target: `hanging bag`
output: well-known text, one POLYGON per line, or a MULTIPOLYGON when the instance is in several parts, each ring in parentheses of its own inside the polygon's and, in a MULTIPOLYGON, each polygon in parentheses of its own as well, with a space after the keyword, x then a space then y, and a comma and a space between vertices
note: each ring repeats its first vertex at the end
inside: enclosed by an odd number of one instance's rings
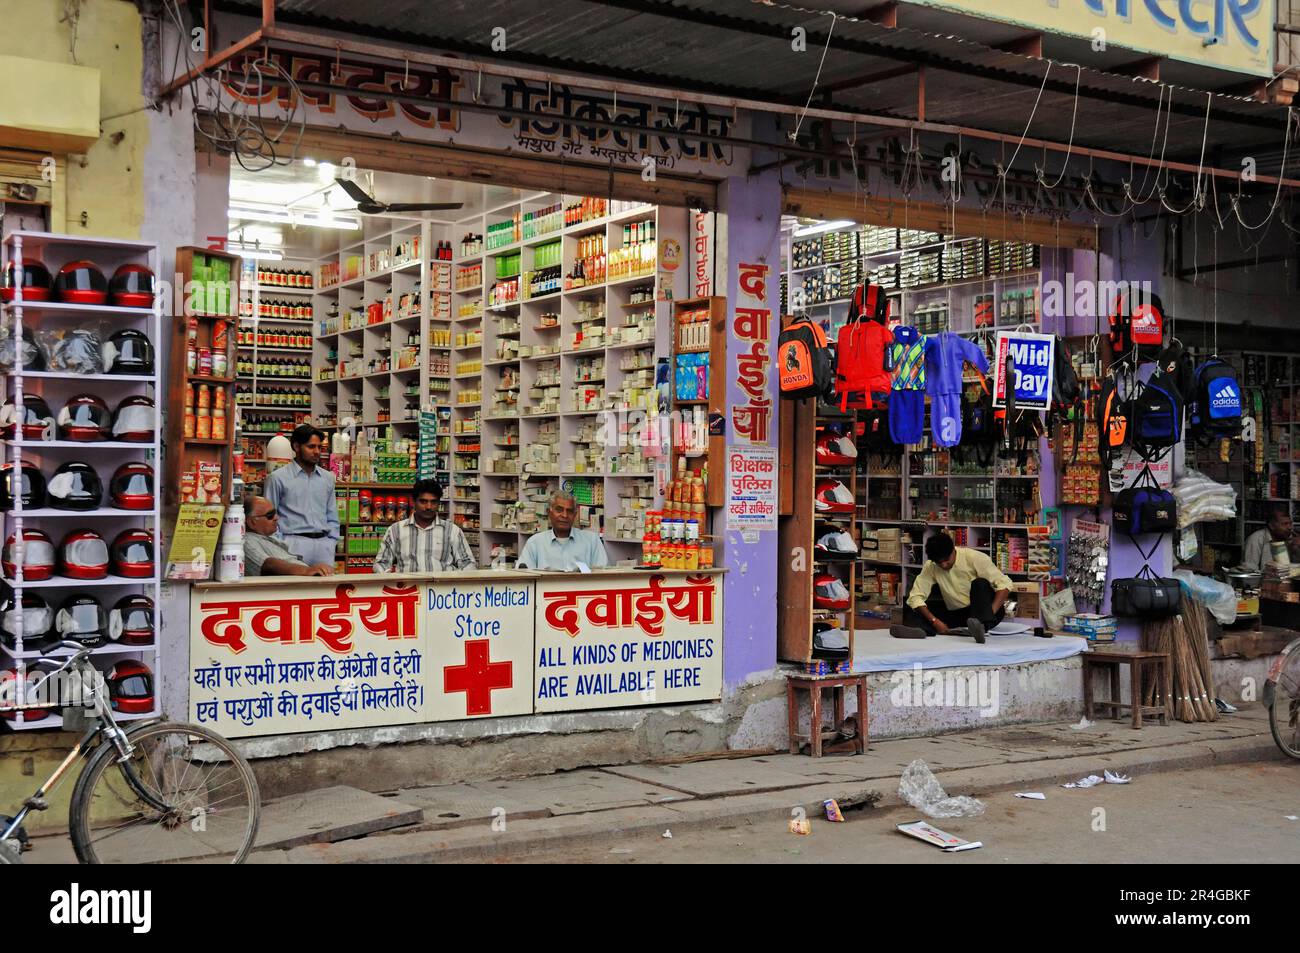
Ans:
POLYGON ((873 405, 871 393, 888 393, 891 386, 890 376, 886 368, 887 355, 894 338, 887 326, 889 314, 889 302, 883 287, 872 284, 862 284, 854 292, 847 322, 837 334, 835 387, 841 410, 856 409, 870 409, 873 405))
POLYGON ((781 397, 785 399, 798 399, 824 396, 831 392, 834 380, 831 354, 824 331, 820 326, 804 318, 793 320, 782 330, 778 339, 777 362, 781 397))
POLYGON ((1115 616, 1144 619, 1159 619, 1175 615, 1179 610, 1181 599, 1181 586, 1177 579, 1157 577, 1149 566, 1144 565, 1135 577, 1112 580, 1111 611, 1115 616))

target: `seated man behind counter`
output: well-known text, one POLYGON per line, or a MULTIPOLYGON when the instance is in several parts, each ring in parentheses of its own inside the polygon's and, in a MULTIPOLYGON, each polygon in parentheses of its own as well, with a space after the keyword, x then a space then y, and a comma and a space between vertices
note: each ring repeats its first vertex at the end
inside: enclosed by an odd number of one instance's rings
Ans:
POLYGON ((439 518, 437 513, 443 490, 437 480, 425 479, 415 482, 412 493, 413 516, 393 523, 387 530, 373 565, 375 573, 424 573, 468 570, 476 567, 475 560, 461 528, 448 520, 439 518))
POLYGON ((599 534, 572 527, 577 513, 576 500, 572 494, 559 491, 552 494, 548 509, 548 518, 552 529, 536 533, 527 540, 517 562, 517 569, 576 571, 580 563, 590 569, 606 567, 609 561, 599 534))
POLYGON ((275 536, 278 522, 278 511, 265 497, 250 493, 244 497, 244 506, 246 529, 244 544, 245 572, 247 576, 272 575, 301 576, 322 576, 334 574, 334 565, 321 563, 311 567, 290 551, 283 541, 275 536))
POLYGON ((963 547, 956 547, 951 537, 939 531, 924 544, 927 560, 907 599, 902 625, 891 626, 890 631, 895 638, 923 638, 940 634, 970 634, 979 643, 984 643, 986 630, 997 626, 1005 617, 1005 604, 1013 588, 1013 581, 1002 572, 987 554, 963 547))

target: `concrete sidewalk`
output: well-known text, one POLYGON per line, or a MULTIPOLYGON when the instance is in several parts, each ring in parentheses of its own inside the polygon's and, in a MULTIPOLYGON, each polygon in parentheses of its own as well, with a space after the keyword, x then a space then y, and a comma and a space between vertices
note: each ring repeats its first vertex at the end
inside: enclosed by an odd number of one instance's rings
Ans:
POLYGON ((864 756, 834 755, 819 759, 783 754, 671 764, 624 765, 511 780, 414 788, 390 793, 394 815, 409 816, 410 807, 423 810, 421 823, 353 839, 257 851, 252 863, 469 862, 526 857, 545 860, 548 847, 600 843, 628 834, 711 828, 747 819, 783 822, 800 805, 812 816, 820 813, 823 799, 835 797, 843 807, 903 804, 897 793, 900 772, 916 758, 928 762, 949 794, 982 794, 1011 786, 1056 784, 1107 769, 1138 777, 1146 773, 1281 758, 1268 729, 1267 712, 1257 706, 1206 724, 1153 725, 1136 732, 1125 723, 1105 721, 1079 731, 1066 724, 1030 725, 932 737, 874 742, 864 756))
MULTIPOLYGON (((489 862, 508 858, 545 861, 549 851, 608 843, 626 835, 712 829, 749 821, 783 825, 798 806, 817 817, 826 798, 836 798, 844 809, 899 806, 898 781, 903 769, 917 758, 927 762, 949 794, 981 795, 1010 787, 1040 789, 1107 769, 1140 778, 1143 774, 1283 758, 1271 739, 1266 711, 1257 706, 1206 724, 1150 725, 1136 732, 1124 722, 1104 721, 1081 730, 1064 723, 1005 726, 942 736, 874 741, 865 755, 828 755, 820 759, 786 754, 589 768, 518 779, 442 785, 373 793, 341 785, 265 802, 253 863, 489 862)), ((76 863, 66 833, 34 838, 35 849, 24 856, 24 863, 76 863)))

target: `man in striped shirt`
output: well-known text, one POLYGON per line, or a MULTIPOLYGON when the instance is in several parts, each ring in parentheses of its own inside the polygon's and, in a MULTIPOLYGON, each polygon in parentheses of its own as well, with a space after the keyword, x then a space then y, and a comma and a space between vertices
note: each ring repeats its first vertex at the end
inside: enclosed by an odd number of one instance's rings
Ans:
POLYGON ((461 529, 452 523, 437 516, 437 509, 442 496, 442 487, 433 478, 416 481, 413 490, 413 515, 391 525, 387 530, 374 564, 374 572, 422 573, 466 570, 475 567, 476 562, 461 529))

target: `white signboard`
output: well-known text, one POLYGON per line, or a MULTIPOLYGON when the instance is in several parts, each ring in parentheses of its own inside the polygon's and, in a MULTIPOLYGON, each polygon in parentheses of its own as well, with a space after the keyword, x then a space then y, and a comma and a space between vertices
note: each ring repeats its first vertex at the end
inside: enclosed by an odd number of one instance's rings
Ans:
POLYGON ((1125 447, 1121 458, 1123 468, 1107 471, 1111 490, 1115 492, 1134 486, 1144 468, 1149 468, 1157 486, 1169 490, 1173 484, 1173 450, 1168 451, 1161 460, 1149 463, 1143 461, 1139 453, 1130 447, 1125 447))
POLYGON ((189 717, 194 723, 210 726, 228 738, 411 723, 424 721, 426 658, 418 622, 419 589, 413 585, 339 580, 336 586, 287 583, 283 586, 195 589, 191 601, 191 623, 189 717))
POLYGON ((645 574, 643 578, 594 575, 545 577, 538 580, 535 622, 535 711, 542 712, 624 707, 715 699, 721 697, 722 607, 720 574, 645 574))
POLYGON ((500 582, 438 583, 421 588, 430 674, 427 710, 428 720, 435 721, 532 713, 533 587, 532 579, 504 579, 500 582))
POLYGON ((1015 331, 999 331, 996 340, 994 375, 994 406, 1000 408, 1006 405, 1006 359, 1009 351, 1012 355, 1015 378, 1013 383, 1016 407, 1022 410, 1048 410, 1051 404, 1054 366, 1055 335, 1015 331))
POLYGON ((778 506, 778 474, 777 449, 773 447, 747 446, 729 446, 727 450, 728 472, 726 514, 726 527, 728 531, 751 532, 776 529, 778 506))

